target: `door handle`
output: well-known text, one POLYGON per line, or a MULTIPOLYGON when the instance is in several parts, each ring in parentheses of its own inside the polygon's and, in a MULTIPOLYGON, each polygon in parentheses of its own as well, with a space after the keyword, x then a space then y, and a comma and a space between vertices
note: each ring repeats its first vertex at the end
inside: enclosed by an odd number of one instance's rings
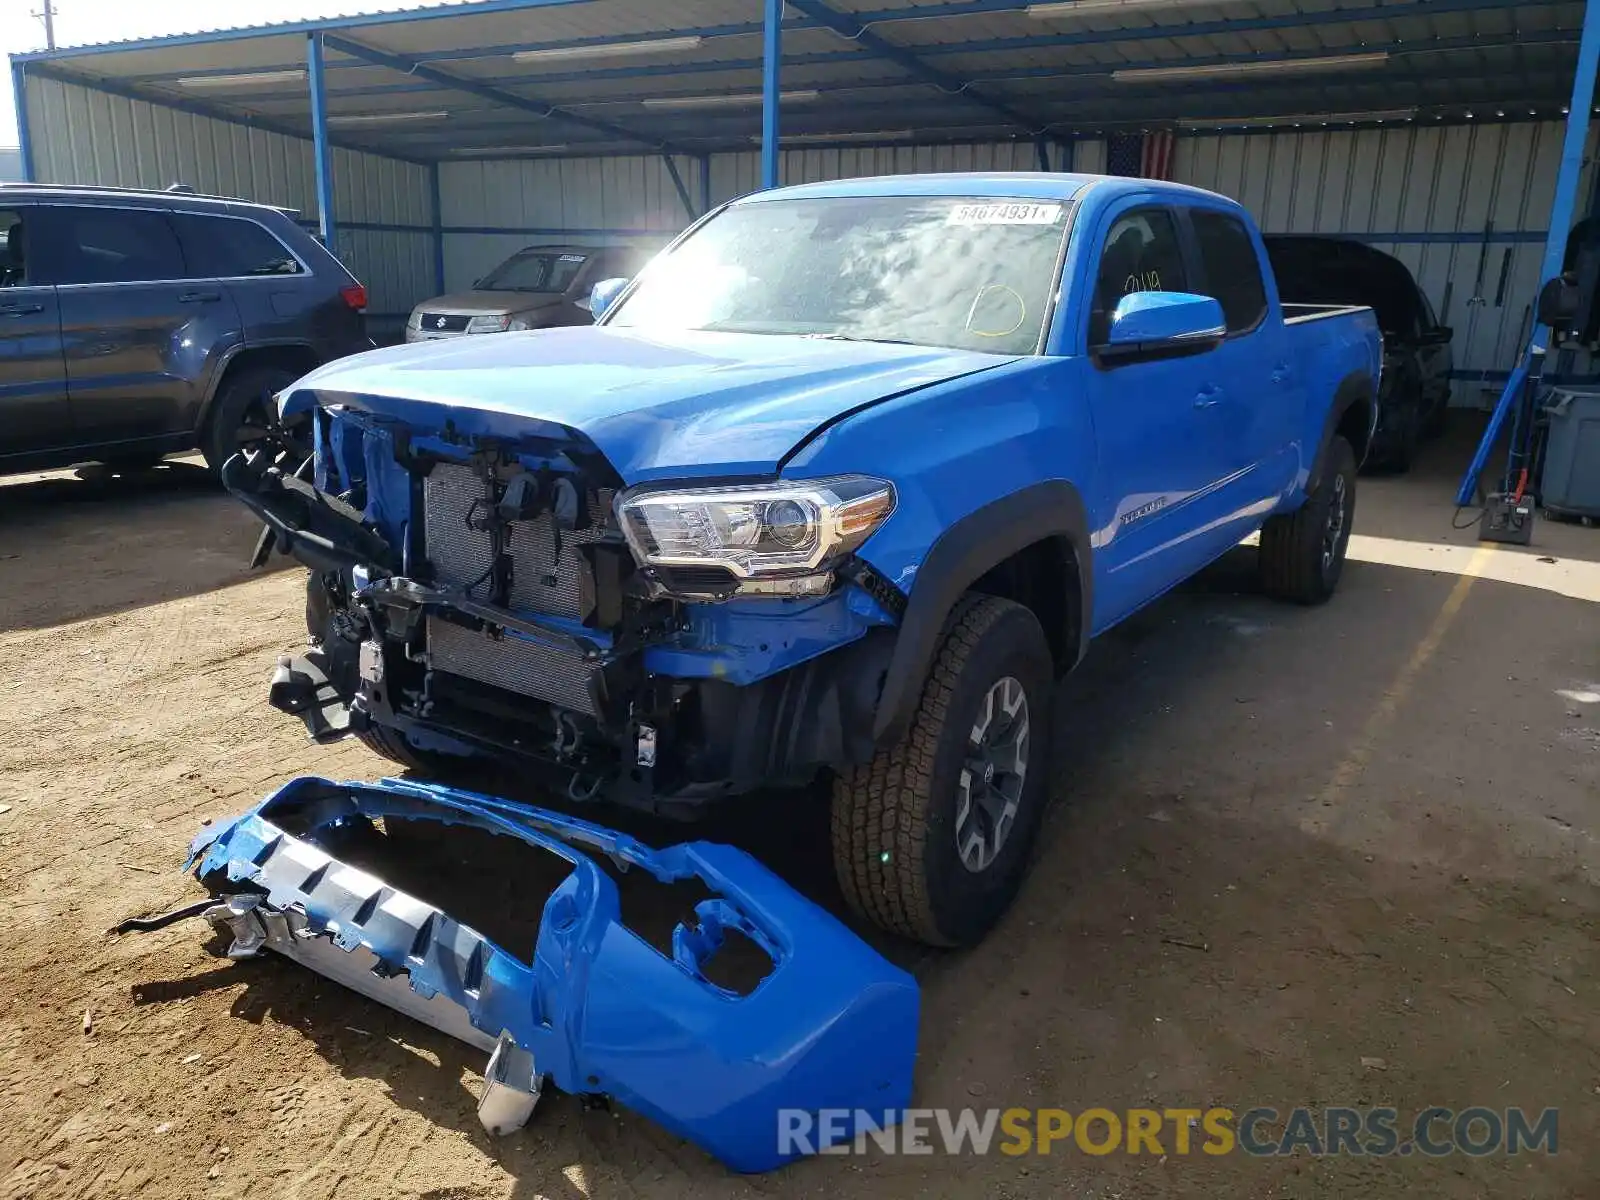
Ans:
POLYGON ((180 294, 178 298, 180 303, 208 303, 221 301, 221 291, 192 291, 180 294))
POLYGON ((1292 368, 1287 364, 1278 364, 1275 368, 1271 376, 1271 382, 1276 385, 1281 385, 1289 382, 1292 378, 1292 368))
POLYGON ((40 303, 13 302, 0 304, 0 315, 19 317, 25 315, 41 313, 44 309, 44 305, 40 303))
POLYGON ((1224 390, 1218 385, 1206 385, 1196 396, 1194 402, 1194 408, 1201 409, 1212 407, 1220 403, 1224 396, 1224 390))

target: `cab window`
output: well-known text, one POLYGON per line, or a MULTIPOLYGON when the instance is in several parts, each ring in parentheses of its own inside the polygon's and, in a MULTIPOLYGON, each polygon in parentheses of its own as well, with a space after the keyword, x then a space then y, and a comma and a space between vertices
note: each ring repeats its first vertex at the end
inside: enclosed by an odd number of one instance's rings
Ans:
POLYGON ((1123 296, 1142 291, 1184 292, 1190 289, 1178 229, 1171 212, 1163 208, 1134 209, 1118 217, 1109 231, 1100 258, 1090 315, 1089 346, 1102 346, 1108 341, 1111 316, 1123 296))
POLYGON ((1267 308, 1266 294, 1255 246, 1243 222, 1234 216, 1213 210, 1191 209, 1190 214, 1201 263, 1207 280, 1207 293, 1220 301, 1229 335, 1254 330, 1265 317, 1267 308))

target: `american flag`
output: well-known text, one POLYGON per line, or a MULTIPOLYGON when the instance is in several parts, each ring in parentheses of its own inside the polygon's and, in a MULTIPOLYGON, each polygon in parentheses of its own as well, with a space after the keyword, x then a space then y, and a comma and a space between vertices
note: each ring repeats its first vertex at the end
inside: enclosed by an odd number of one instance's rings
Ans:
POLYGON ((1108 139, 1107 170, 1110 175, 1171 181, 1176 139, 1172 132, 1166 130, 1132 134, 1114 134, 1108 139))

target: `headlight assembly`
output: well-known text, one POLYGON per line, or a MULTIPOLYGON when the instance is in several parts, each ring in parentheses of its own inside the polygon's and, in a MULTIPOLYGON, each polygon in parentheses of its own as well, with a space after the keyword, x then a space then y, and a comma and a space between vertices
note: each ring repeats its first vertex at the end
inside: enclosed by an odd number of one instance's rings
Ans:
POLYGON ((475 316, 470 319, 466 327, 466 332, 470 334, 498 332, 506 331, 512 319, 508 313, 501 315, 493 315, 475 316))
POLYGON ((897 500, 893 486, 886 481, 864 476, 839 477, 746 486, 674 489, 642 488, 623 493, 618 502, 619 519, 635 559, 644 567, 659 568, 668 591, 684 591, 671 583, 687 573, 699 583, 693 590, 788 595, 820 594, 831 586, 830 571, 859 546, 890 516, 897 500), (720 589, 712 585, 719 576, 724 583, 720 589))

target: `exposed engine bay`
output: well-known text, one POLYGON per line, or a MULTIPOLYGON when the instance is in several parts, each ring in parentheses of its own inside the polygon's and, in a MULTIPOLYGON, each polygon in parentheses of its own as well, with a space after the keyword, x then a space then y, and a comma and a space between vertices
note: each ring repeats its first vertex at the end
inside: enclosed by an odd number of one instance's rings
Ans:
POLYGON ((365 734, 392 758, 487 755, 538 768, 572 801, 597 797, 682 816, 711 799, 762 785, 803 782, 823 766, 870 757, 868 731, 891 641, 898 591, 855 560, 808 574, 748 580, 721 566, 640 564, 639 540, 653 548, 674 531, 652 511, 626 529, 618 508, 626 484, 582 439, 457 437, 450 428, 428 438, 362 413, 316 410, 317 457, 294 476, 236 457, 224 470, 224 484, 267 522, 258 560, 277 547, 311 567, 307 611, 312 649, 281 662, 272 687, 273 705, 300 717, 319 741, 365 734))

